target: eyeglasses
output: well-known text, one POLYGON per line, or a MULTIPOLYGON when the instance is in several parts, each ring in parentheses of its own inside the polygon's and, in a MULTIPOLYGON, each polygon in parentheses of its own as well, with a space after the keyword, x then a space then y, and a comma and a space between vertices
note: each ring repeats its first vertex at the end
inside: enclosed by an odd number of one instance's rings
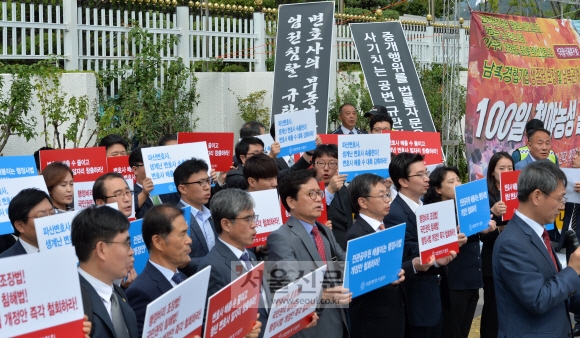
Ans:
POLYGON ((244 220, 249 223, 251 224, 255 224, 258 220, 259 219, 259 215, 250 215, 250 216, 239 218, 233 218, 233 220, 238 220, 236 219, 244 220))
POLYGON ((568 198, 564 197, 560 200, 555 198, 547 193, 542 191, 542 193, 558 202, 563 205, 567 202, 568 198))
POLYGON ((54 208, 50 208, 52 209, 42 210, 38 211, 36 215, 27 215, 28 218, 36 219, 37 218, 41 218, 49 216, 55 215, 55 211, 54 208))
POLYGON ((325 194, 326 193, 322 190, 314 191, 316 190, 311 190, 308 192, 308 196, 314 201, 315 201, 318 195, 320 198, 324 198, 325 194))
POLYGON ((118 199, 122 197, 130 197, 133 195, 133 191, 128 189, 123 192, 120 191, 111 196, 105 196, 105 198, 110 199, 108 198, 113 198, 118 199))
POLYGON ((182 185, 184 185, 195 184, 195 183, 199 184, 202 188, 207 186, 210 185, 211 181, 211 179, 209 178, 205 179, 203 179, 198 181, 188 182, 182 183, 182 185))
POLYGON ((420 172, 414 175, 410 175, 407 177, 413 177, 428 178, 430 174, 430 171, 425 171, 427 172, 420 172))
POLYGON ((322 169, 326 167, 328 165, 329 168, 331 169, 335 169, 338 167, 338 163, 336 162, 328 162, 330 163, 322 162, 315 162, 315 164, 318 168, 322 169))
POLYGON ((131 247, 131 241, 129 240, 120 242, 114 241, 103 241, 104 243, 111 244, 120 244, 124 245, 127 249, 128 251, 131 247))
POLYGON ((363 196, 366 198, 383 198, 381 199, 385 202, 389 202, 390 200, 391 194, 389 193, 384 194, 379 196, 363 196))

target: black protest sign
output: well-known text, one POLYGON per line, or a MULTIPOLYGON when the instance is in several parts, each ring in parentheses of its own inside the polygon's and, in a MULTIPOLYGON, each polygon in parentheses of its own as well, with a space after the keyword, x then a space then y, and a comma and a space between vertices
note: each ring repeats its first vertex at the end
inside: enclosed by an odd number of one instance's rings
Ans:
POLYGON ((433 122, 406 40, 402 27, 400 22, 384 22, 382 23, 360 23, 350 25, 353 37, 368 88, 374 105, 381 105, 386 107, 394 122, 393 129, 399 130, 432 132, 436 131, 433 122))
POLYGON ((312 108, 316 113, 317 133, 322 134, 326 133, 328 108, 329 82, 334 16, 334 2, 315 2, 311 3, 282 5, 279 9, 276 43, 276 51, 272 108, 273 115, 297 111, 312 108))

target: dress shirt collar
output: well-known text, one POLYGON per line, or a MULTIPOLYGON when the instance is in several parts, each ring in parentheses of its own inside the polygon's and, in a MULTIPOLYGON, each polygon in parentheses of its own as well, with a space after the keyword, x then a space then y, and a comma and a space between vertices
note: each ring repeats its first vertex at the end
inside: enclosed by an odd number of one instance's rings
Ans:
POLYGON ((376 232, 381 224, 384 222, 376 220, 362 213, 359 213, 359 217, 360 217, 368 223, 373 229, 376 232))
POLYGON ((531 219, 523 214, 517 210, 515 212, 516 216, 517 215, 528 225, 529 225, 532 230, 538 235, 541 241, 545 244, 543 240, 543 238, 544 226, 531 219))
POLYGON ((175 286, 173 282, 172 278, 175 274, 178 271, 173 271, 167 268, 156 263, 149 259, 149 261, 154 267, 158 269, 165 278, 174 286, 175 286))
POLYGON ((228 247, 237 258, 240 259, 241 255, 248 251, 245 251, 247 250, 242 251, 228 243, 222 240, 221 237, 218 237, 219 240, 228 247))
MULTIPOLYGON (((343 132, 343 134, 350 134, 351 130, 348 129, 342 125, 341 124, 341 129, 343 132)), ((354 134, 358 134, 357 129, 356 131, 356 127, 353 127, 352 131, 354 134)))
POLYGON ((113 285, 108 285, 96 278, 86 272, 79 267, 78 270, 79 274, 86 279, 89 283, 95 290, 102 299, 110 315, 110 307, 111 297, 113 290, 113 285))
POLYGON ((313 224, 310 224, 297 218, 293 216, 291 217, 293 217, 297 220, 303 225, 305 229, 308 234, 311 234, 311 232, 314 226, 313 224))
POLYGON ((417 208, 423 205, 422 201, 420 199, 418 204, 403 194, 404 193, 399 192, 398 195, 401 196, 401 197, 414 213, 416 213, 417 208))
POLYGON ((19 238, 19 241, 25 250, 27 254, 38 253, 39 251, 40 250, 36 247, 19 238))
POLYGON ((202 209, 201 211, 185 202, 182 198, 181 203, 185 206, 190 206, 191 208, 191 212, 193 216, 199 219, 202 219, 204 223, 207 219, 211 218, 211 213, 209 209, 203 205, 202 204, 202 209))

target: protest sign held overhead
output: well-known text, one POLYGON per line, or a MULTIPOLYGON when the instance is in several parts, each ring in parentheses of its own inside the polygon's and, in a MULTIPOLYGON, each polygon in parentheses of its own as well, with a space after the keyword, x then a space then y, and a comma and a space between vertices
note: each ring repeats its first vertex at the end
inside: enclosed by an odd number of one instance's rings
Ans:
POLYGON ((229 171, 232 164, 232 158, 234 155, 234 133, 230 132, 214 132, 210 133, 194 132, 181 132, 177 134, 178 138, 178 143, 181 144, 206 141, 210 160, 212 165, 211 168, 217 171, 225 172, 229 171))
POLYGON ((49 164, 53 162, 61 162, 70 167, 73 173, 75 183, 78 182, 93 182, 99 177, 107 172, 107 164, 106 151, 105 147, 96 147, 92 148, 82 148, 51 150, 44 150, 40 151, 40 163, 41 171, 49 164))
POLYGON ((275 115, 274 117, 276 129, 276 139, 280 144, 281 149, 277 157, 281 157, 295 154, 315 149, 316 147, 316 124, 315 117, 311 109, 301 110, 290 113, 275 115))
POLYGON ((347 182, 351 181, 358 175, 366 173, 372 173, 384 177, 389 177, 388 169, 391 159, 390 134, 359 134, 355 135, 338 135, 338 162, 339 166, 338 171, 341 174, 348 174, 347 182))
POLYGON ((72 212, 67 212, 34 219, 34 223, 35 227, 38 245, 38 249, 42 252, 48 250, 52 250, 68 246, 72 246, 71 235, 71 222, 78 213, 78 211, 70 211, 72 212))
POLYGON ((36 188, 45 191, 48 195, 48 191, 43 176, 37 176, 13 178, 14 179, 6 179, 0 180, 0 235, 15 233, 8 215, 8 207, 11 201, 21 190, 29 188, 36 188))
POLYGON ((271 232, 277 230, 283 223, 280 210, 278 207, 278 194, 277 189, 270 189, 261 191, 249 192, 255 203, 254 211, 259 217, 256 223, 256 233, 253 245, 250 246, 252 247, 260 245, 265 245, 267 237, 271 232))
POLYGON ((112 172, 121 174, 127 181, 135 181, 135 175, 129 165, 129 155, 123 156, 107 157, 107 172, 112 172))
POLYGON ((482 179, 455 187, 455 199, 458 221, 462 233, 469 236, 488 228, 490 217, 489 199, 488 195, 487 180, 482 179))
POLYGON ((502 216, 502 220, 506 221, 511 219, 519 205, 519 201, 517 197, 518 193, 518 181, 520 170, 504 172, 500 173, 500 194, 501 200, 505 203, 507 208, 506 213, 502 216))
POLYGON ((0 179, 5 178, 15 178, 20 177, 33 176, 37 175, 36 164, 33 156, 0 156, 0 179))

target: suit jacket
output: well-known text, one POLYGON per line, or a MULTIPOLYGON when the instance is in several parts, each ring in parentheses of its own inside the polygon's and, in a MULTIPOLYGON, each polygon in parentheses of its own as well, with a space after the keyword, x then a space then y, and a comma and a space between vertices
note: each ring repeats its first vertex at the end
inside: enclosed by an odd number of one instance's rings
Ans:
POLYGON ((10 257, 27 254, 27 253, 24 248, 20 242, 20 240, 18 240, 7 250, 0 254, 0 258, 5 258, 10 257))
MULTIPOLYGON (((137 322, 137 326, 138 336, 141 337, 147 308, 148 304, 155 300, 162 295, 173 288, 172 284, 167 279, 154 265, 147 261, 146 267, 144 269, 131 284, 126 291, 126 294, 128 298, 129 304, 135 313, 137 322)), ((185 275, 182 275, 183 279, 187 279, 185 275)))
MULTIPOLYGON (((446 267, 435 268, 433 267, 426 272, 418 272, 414 279, 406 281, 402 284, 407 303, 407 312, 409 325, 414 326, 434 326, 438 324, 442 318, 443 306, 449 305, 449 298, 447 282, 447 271, 446 267), (441 275, 441 279, 437 278, 437 274, 441 275)), ((417 227, 415 214, 401 197, 399 193, 391 204, 391 208, 389 213, 384 219, 384 224, 386 228, 398 225, 402 223, 406 223, 405 241, 404 245, 403 262, 412 261, 412 259, 419 256, 417 227)))
MULTIPOLYGON (((350 305, 351 333, 353 337, 366 337, 370 338, 377 337, 384 337, 387 332, 389 337, 397 338, 401 338, 405 336, 405 298, 401 285, 392 285, 390 284, 357 297, 353 299, 350 305)), ((376 231, 360 216, 347 232, 346 239, 350 240, 374 233, 376 231)), ((411 262, 404 262, 402 267, 405 271, 405 283, 414 278, 414 273, 411 262)))
MULTIPOLYGON (((271 263, 268 270, 283 269, 284 275, 277 274, 269 277, 272 281, 270 285, 277 284, 272 288, 277 289, 286 285, 326 264, 321 259, 314 242, 302 224, 292 216, 286 223, 267 237, 268 259, 271 263)), ((307 337, 317 338, 322 337, 330 337, 337 338, 349 336, 346 315, 344 309, 337 307, 326 307, 320 314, 320 319, 315 327, 299 332, 293 336, 298 338, 307 337)), ((333 261, 341 262, 345 260, 345 253, 337 242, 332 231, 320 223, 316 222, 324 243, 326 256, 328 261, 328 270, 339 269, 343 272, 343 267, 335 267, 333 261)), ((326 285, 332 286, 342 285, 342 281, 325 280, 326 285)))
MULTIPOLYGON (((143 188, 137 184, 134 184, 134 192, 133 197, 134 195, 135 214, 137 219, 143 218, 147 211, 154 206, 153 202, 151 198, 147 198, 142 206, 138 208, 138 195, 142 192, 143 188)), ((180 196, 176 193, 171 193, 167 194, 158 195, 162 203, 168 203, 166 204, 176 205, 180 200, 180 196)))
MULTIPOLYGON (((92 327, 90 336, 97 338, 106 338, 104 337, 116 338, 116 336, 111 318, 101 298, 89 282, 83 277, 79 275, 82 292, 83 298, 83 304, 90 303, 90 307, 92 308, 92 313, 86 313, 92 323, 92 327), (86 294, 88 298, 84 298, 86 294)), ((114 286, 114 292, 116 292, 119 299, 119 303, 130 338, 138 338, 137 329, 137 323, 135 314, 127 302, 127 297, 121 288, 115 285, 114 286)), ((85 306, 84 308, 86 312, 87 307, 85 306)))
MULTIPOLYGON (((482 267, 482 273, 483 277, 493 277, 492 266, 492 257, 494 245, 496 240, 499 235, 499 230, 494 231, 486 234, 480 234, 480 239, 483 244, 481 249, 482 267)), ((501 200, 500 196, 499 191, 491 192, 493 191, 488 191, 490 209, 499 201, 501 200)), ((502 217, 493 215, 492 219, 495 221, 497 226, 505 226, 507 223, 507 221, 502 221, 502 217)))
MULTIPOLYGON (((330 134, 344 134, 340 125, 336 130, 335 130, 330 134)), ((355 127, 354 129, 356 130, 358 134, 368 134, 368 132, 363 130, 361 130, 355 127)))
POLYGON ((331 203, 327 209, 327 213, 328 219, 332 221, 332 231, 337 241, 343 250, 346 250, 346 233, 353 223, 352 210, 352 206, 349 193, 347 187, 343 186, 335 195, 331 203))
MULTIPOLYGON (((246 272, 242 262, 239 257, 236 257, 232 251, 220 240, 216 236, 216 243, 208 255, 201 260, 198 271, 208 266, 211 266, 211 270, 207 296, 208 298, 216 293, 233 281, 232 276, 238 276, 246 272)), ((269 308, 269 304, 264 304, 261 297, 260 307, 258 311, 260 315, 259 320, 262 324, 262 328, 259 337, 263 337, 265 330, 268 317, 268 311, 265 307, 269 308)), ((271 297, 267 285, 263 283, 262 289, 266 294, 266 299, 269 301, 271 297)), ((255 256, 252 252, 248 251, 252 265, 256 265, 258 263, 255 256)))
POLYGON ((4 235, 0 235, 0 254, 12 247, 16 242, 16 240, 12 234, 6 234, 4 235))
MULTIPOLYGON (((562 269, 559 260, 557 270, 543 242, 533 229, 516 214, 510 221, 495 243, 493 254, 493 271, 499 323, 498 337, 567 337, 573 332, 568 311, 575 312, 579 309, 580 298, 575 296, 580 287, 580 279, 575 271, 569 267, 562 269)), ((555 254, 554 249, 548 248, 555 254)))
MULTIPOLYGON (((180 271, 189 277, 195 274, 198 270, 198 266, 202 258, 207 255, 210 251, 207 244, 205 237, 201 228, 196 218, 192 215, 190 223, 190 235, 192 242, 190 245, 191 251, 189 255, 191 259, 189 263, 186 267, 180 268, 180 271)), ((215 226, 212 218, 210 218, 209 222, 214 233, 216 244, 218 241, 218 235, 215 229, 215 226)), ((178 208, 182 208, 185 206, 180 201, 177 205, 178 208)))
MULTIPOLYGON (((555 249, 558 251, 565 246, 566 250, 567 262, 570 255, 574 250, 567 242, 564 234, 570 229, 571 218, 575 204, 570 202, 565 204, 564 215, 563 223, 561 231, 561 235, 559 239, 557 247, 555 249)), ((578 238, 580 238, 578 234, 580 231, 580 214, 579 214, 576 221, 575 230, 578 238)), ((580 213, 580 209, 578 212, 580 213)))

